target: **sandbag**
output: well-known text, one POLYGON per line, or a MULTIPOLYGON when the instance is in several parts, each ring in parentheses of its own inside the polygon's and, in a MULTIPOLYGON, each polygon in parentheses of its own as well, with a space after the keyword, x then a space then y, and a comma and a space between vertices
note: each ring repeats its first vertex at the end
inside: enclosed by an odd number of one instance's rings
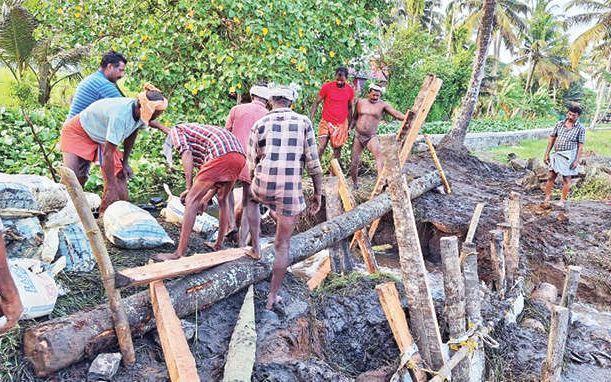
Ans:
POLYGON ((38 210, 40 209, 38 204, 27 186, 19 183, 11 182, 0 180, 0 215, 6 216, 2 214, 2 210, 12 210, 16 209, 27 210, 38 210))
MULTIPOLYGON (((59 211, 48 214, 44 223, 44 227, 45 229, 79 223, 80 219, 72 200, 68 200, 65 206, 59 211)), ((101 202, 101 198, 96 194, 85 192, 86 199, 89 206, 92 211, 99 209, 101 202)))
POLYGON ((8 258, 34 258, 39 259, 42 252, 42 247, 44 240, 44 234, 38 218, 32 217, 23 219, 3 218, 5 229, 4 233, 8 258))
POLYGON ((24 309, 21 319, 32 319, 44 316, 49 314, 53 311, 59 292, 58 288, 53 278, 53 274, 44 270, 40 262, 32 259, 9 259, 9 269, 18 291, 24 309))
POLYGON ((158 247, 165 244, 174 244, 174 242, 159 224, 154 217, 144 210, 126 201, 116 201, 107 208, 104 214, 103 219, 105 234, 109 241, 119 247, 129 249, 148 249, 158 247))
POLYGON ((0 173, 0 183, 17 183, 26 186, 30 191, 33 197, 37 202, 39 207, 43 212, 47 213, 60 210, 65 206, 69 198, 66 190, 64 186, 54 182, 50 179, 43 176, 20 174, 6 174, 0 173))
MULTIPOLYGON (((167 222, 179 225, 182 225, 184 217, 184 212, 185 208, 179 197, 173 195, 167 184, 164 184, 164 189, 168 195, 167 204, 165 208, 161 210, 160 214, 164 219, 167 222)), ((200 233, 208 240, 215 240, 219 225, 218 219, 208 214, 204 213, 197 216, 193 229, 193 231, 200 233)))
POLYGON ((95 267, 96 261, 89 242, 81 223, 77 223, 64 226, 59 229, 59 241, 58 254, 66 259, 66 271, 71 272, 89 272, 95 267))

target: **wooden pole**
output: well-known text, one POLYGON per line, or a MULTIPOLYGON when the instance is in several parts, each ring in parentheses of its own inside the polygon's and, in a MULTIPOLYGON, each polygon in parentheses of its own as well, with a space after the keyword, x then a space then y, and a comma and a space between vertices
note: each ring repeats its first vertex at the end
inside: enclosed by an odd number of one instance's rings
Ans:
POLYGON ((577 290, 580 277, 580 273, 582 268, 578 266, 568 266, 568 272, 566 276, 561 299, 560 305, 567 308, 570 310, 574 301, 576 297, 577 290))
POLYGON ((447 179, 437 155, 436 151, 432 143, 428 134, 424 134, 424 138, 427 145, 431 154, 432 160, 440 175, 444 189, 447 194, 451 194, 452 192, 451 187, 447 179))
POLYGON ((72 170, 66 167, 61 166, 59 170, 61 177, 61 182, 65 185, 68 192, 76 209, 85 231, 100 272, 102 281, 108 300, 115 332, 117 337, 124 364, 131 365, 135 363, 135 355, 128 318, 123 307, 119 290, 115 288, 115 274, 113 266, 108 254, 102 234, 94 218, 81 186, 72 170))
MULTIPOLYGON (((345 212, 352 210, 356 205, 356 203, 337 159, 332 159, 330 165, 331 173, 337 177, 338 181, 338 190, 345 212)), ((369 237, 365 228, 355 231, 354 237, 359 246, 364 262, 366 268, 369 273, 376 273, 379 269, 369 237)), ((346 258, 351 259, 347 243, 341 243, 346 248, 347 252, 346 258)), ((352 269, 352 264, 350 264, 350 269, 352 269)))
POLYGON ((399 166, 397 155, 397 146, 395 138, 391 136, 382 138, 383 152, 385 156, 385 166, 391 174, 397 174, 389 179, 388 191, 392 204, 395 230, 400 259, 402 276, 407 298, 410 306, 410 322, 416 336, 418 347, 426 364, 439 369, 445 361, 440 332, 431 294, 424 262, 419 240, 409 192, 406 179, 399 166))
MULTIPOLYGON (((394 282, 386 282, 388 283, 378 284, 375 288, 377 293, 382 307, 394 337, 401 353, 402 354, 409 350, 415 344, 407 323, 406 317, 401 305, 398 291, 394 282)), ((427 378, 426 373, 421 370, 422 366, 422 360, 420 355, 417 351, 410 359, 415 364, 417 368, 411 370, 413 379, 417 382, 426 382, 427 378)))
POLYGON ((256 333, 255 318, 254 295, 253 284, 248 289, 238 317, 228 348, 224 369, 223 382, 251 381, 256 355, 257 331, 256 333))
POLYGON ((509 247, 510 251, 509 257, 513 260, 507 265, 510 266, 509 272, 511 276, 511 281, 515 280, 519 262, 519 253, 520 239, 521 221, 520 217, 521 211, 521 205, 520 194, 512 191, 509 196, 508 207, 508 221, 511 226, 511 231, 509 247))
POLYGON ((561 378, 562 364, 567 336, 568 336, 569 316, 569 309, 561 306, 553 305, 552 310, 550 330, 548 340, 547 356, 542 366, 542 382, 560 382, 561 378))
MULTIPOLYGON (((463 277, 460 266, 458 243, 456 236, 441 238, 440 243, 441 256, 444 280, 445 302, 445 311, 447 319, 450 339, 456 339, 462 337, 466 331, 465 306, 465 289, 463 277)), ((463 360, 457 364, 452 373, 452 380, 458 382, 469 381, 469 364, 468 360, 463 360)))
POLYGON ((463 258, 463 262, 462 266, 464 278, 465 290, 466 312, 469 323, 477 324, 482 323, 480 293, 480 288, 477 265, 477 253, 475 245, 471 243, 463 243, 461 254, 461 258, 463 258))
MULTIPOLYGON (((478 203, 475 208, 468 230, 465 240, 465 242, 472 243, 474 239, 475 235, 483 209, 485 205, 485 203, 478 203)), ((442 180, 443 182, 443 177, 442 180)))
POLYGON ((514 252, 511 249, 511 225, 508 223, 498 223, 497 227, 502 230, 503 234, 503 251, 505 259, 505 270, 506 288, 509 289, 513 286, 515 279, 515 275, 511 271, 517 269, 517 259, 513 257, 514 252))
POLYGON ((407 134, 411 129, 417 112, 422 109, 422 105, 427 95, 430 91, 431 84, 435 79, 435 75, 430 74, 425 77, 421 87, 412 107, 406 111, 405 117, 397 133, 397 142, 402 144, 407 134))
POLYGON ((490 231, 491 237, 490 246, 491 262, 495 276, 495 287, 502 300, 504 298, 506 290, 505 269, 505 262, 503 240, 503 231, 499 229, 490 231))
MULTIPOLYGON (((327 219, 331 219, 341 215, 343 212, 338 192, 339 186, 339 181, 337 177, 323 177, 323 187, 325 198, 325 206, 327 219)), ((333 273, 340 274, 344 272, 343 259, 345 255, 343 252, 343 245, 339 242, 335 242, 329 249, 329 254, 331 269, 333 273)))

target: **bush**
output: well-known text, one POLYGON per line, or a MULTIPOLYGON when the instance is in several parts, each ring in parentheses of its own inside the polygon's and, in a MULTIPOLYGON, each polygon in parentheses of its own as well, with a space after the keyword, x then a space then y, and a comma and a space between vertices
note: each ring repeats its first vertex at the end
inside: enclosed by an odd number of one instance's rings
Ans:
MULTIPOLYGON (((552 127, 555 122, 554 120, 545 119, 525 120, 521 119, 499 120, 483 118, 481 119, 475 119, 470 122, 468 132, 500 132, 539 129, 552 127)), ((452 122, 448 121, 436 121, 425 123, 421 131, 426 134, 445 134, 452 128, 452 122)), ((396 122, 382 124, 379 130, 381 134, 394 133, 398 131, 400 123, 396 122)))

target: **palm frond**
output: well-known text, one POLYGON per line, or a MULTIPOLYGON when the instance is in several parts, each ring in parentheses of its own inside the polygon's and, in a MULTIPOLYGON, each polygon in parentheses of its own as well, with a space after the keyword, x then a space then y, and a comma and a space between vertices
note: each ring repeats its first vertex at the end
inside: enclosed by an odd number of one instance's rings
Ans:
POLYGON ((609 33, 607 27, 603 24, 596 24, 585 31, 575 39, 570 48, 570 52, 569 56, 571 60, 573 67, 576 67, 578 62, 581 57, 587 46, 605 37, 609 33))
POLYGON ((36 19, 28 10, 18 5, 14 5, 10 6, 5 3, 2 10, 2 15, 0 21, 0 51, 4 59, 16 65, 20 71, 25 68, 36 42, 33 35, 34 30, 37 25, 36 19))

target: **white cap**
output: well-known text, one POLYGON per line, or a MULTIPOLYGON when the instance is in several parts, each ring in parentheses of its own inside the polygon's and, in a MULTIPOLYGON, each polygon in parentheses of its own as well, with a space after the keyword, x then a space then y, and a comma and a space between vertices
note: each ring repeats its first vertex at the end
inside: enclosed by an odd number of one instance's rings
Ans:
POLYGON ((384 91, 383 88, 375 84, 371 83, 368 87, 368 88, 370 91, 373 90, 377 91, 381 93, 384 91))
POLYGON ((269 97, 281 97, 293 102, 298 98, 298 91, 301 89, 299 85, 292 83, 288 86, 284 85, 277 85, 270 87, 269 92, 269 97))
POLYGON ((252 96, 256 96, 265 99, 269 99, 269 90, 267 86, 259 85, 255 85, 250 88, 250 95, 252 96))

